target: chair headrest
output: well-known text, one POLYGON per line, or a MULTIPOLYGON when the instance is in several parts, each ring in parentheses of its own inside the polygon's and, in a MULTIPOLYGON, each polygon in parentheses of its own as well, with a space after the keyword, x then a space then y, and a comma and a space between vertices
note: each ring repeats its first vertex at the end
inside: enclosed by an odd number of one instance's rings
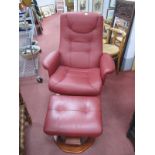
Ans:
POLYGON ((86 33, 90 32, 96 28, 99 18, 100 17, 102 17, 99 14, 95 13, 77 12, 79 13, 72 12, 70 13, 65 13, 61 15, 61 18, 66 18, 67 22, 69 28, 76 32, 81 33, 86 33))

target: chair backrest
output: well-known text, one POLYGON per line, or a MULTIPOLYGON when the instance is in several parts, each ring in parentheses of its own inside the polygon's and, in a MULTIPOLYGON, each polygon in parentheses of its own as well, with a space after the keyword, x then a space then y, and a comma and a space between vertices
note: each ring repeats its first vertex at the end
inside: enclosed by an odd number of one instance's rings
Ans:
POLYGON ((99 65, 99 60, 102 54, 102 43, 103 23, 103 17, 95 13, 85 13, 81 12, 75 13, 71 12, 73 13, 65 13, 61 15, 60 20, 60 43, 59 48, 60 56, 61 60, 60 60, 62 65, 79 68, 89 68, 98 67, 99 65))
POLYGON ((110 38, 110 30, 111 26, 108 24, 104 23, 104 27, 103 25, 104 29, 103 32, 104 30, 103 35, 104 43, 108 43, 110 38))
POLYGON ((112 39, 111 43, 120 46, 118 47, 122 47, 125 41, 126 37, 126 32, 122 30, 115 28, 110 28, 111 33, 112 31, 112 35, 111 39, 112 39))

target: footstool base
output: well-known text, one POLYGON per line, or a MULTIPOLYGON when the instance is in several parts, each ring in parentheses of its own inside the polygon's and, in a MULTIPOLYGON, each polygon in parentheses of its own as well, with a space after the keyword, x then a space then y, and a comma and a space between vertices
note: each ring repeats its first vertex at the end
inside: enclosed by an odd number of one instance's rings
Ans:
POLYGON ((65 144, 65 142, 61 140, 62 139, 58 136, 57 140, 54 139, 54 141, 59 148, 64 152, 69 153, 77 153, 75 154, 81 153, 85 151, 92 146, 95 140, 95 138, 87 138, 87 139, 83 144, 79 145, 77 145, 65 144))

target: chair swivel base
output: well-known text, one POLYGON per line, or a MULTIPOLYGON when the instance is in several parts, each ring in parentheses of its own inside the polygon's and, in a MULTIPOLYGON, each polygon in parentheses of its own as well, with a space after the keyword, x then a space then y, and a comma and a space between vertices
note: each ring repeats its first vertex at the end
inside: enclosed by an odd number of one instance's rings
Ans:
POLYGON ((69 137, 69 141, 73 141, 73 143, 69 142, 67 142, 68 139, 66 138, 60 137, 62 136, 56 136, 58 137, 54 137, 54 141, 59 148, 64 152, 69 153, 77 153, 75 154, 81 153, 85 151, 92 146, 95 140, 94 138, 70 138, 69 137), (73 140, 70 140, 71 139, 73 140))

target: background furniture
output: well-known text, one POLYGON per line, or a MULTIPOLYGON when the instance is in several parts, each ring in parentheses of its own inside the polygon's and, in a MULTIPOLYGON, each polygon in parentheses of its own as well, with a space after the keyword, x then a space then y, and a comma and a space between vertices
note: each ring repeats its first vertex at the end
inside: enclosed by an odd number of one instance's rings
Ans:
MULTIPOLYGON (((25 17, 28 22, 33 24, 35 28, 35 32, 37 35, 37 31, 40 35, 41 34, 43 29, 42 30, 41 19, 42 19, 40 11, 36 0, 21 0, 21 3, 19 5, 20 10, 26 11, 26 17, 25 17)), ((25 19, 21 18, 20 17, 20 21, 22 21, 25 19)))
POLYGON ((40 7, 41 13, 43 17, 47 17, 52 15, 55 14, 56 11, 55 6, 54 4, 49 4, 51 5, 42 6, 40 7))
POLYGON ((108 23, 112 23, 114 15, 115 10, 112 8, 113 9, 110 8, 108 9, 107 10, 106 20, 110 22, 108 23))
MULTIPOLYGON (((24 6, 25 3, 23 2, 20 4, 24 3, 23 6, 23 7, 20 11, 19 16, 20 14, 19 22, 21 22, 23 23, 23 27, 21 28, 20 26, 19 31, 19 50, 20 54, 19 59, 19 67, 20 77, 32 76, 35 75, 36 77, 37 82, 42 83, 43 80, 40 75, 39 77, 38 70, 38 65, 39 61, 38 57, 34 57, 40 52, 40 50, 35 53, 35 49, 32 48, 34 48, 33 44, 33 40, 34 36, 37 36, 37 29, 35 23, 38 21, 35 21, 35 18, 33 9, 31 6, 31 2, 29 7, 28 5, 24 6), (25 59, 22 55, 27 55, 31 56, 32 59, 30 60, 25 59), (27 14, 29 15, 27 18, 27 14)), ((40 32, 42 31, 40 28, 40 32)))
POLYGON ((130 121, 130 126, 128 131, 127 136, 130 140, 133 145, 133 146, 135 150, 135 113, 134 111, 132 118, 131 123, 130 121))
POLYGON ((107 31, 108 31, 107 38, 105 39, 107 39, 105 43, 103 39, 103 41, 104 45, 103 43, 103 52, 108 54, 112 56, 114 59, 115 60, 116 60, 117 67, 115 68, 117 68, 117 72, 119 71, 121 58, 122 57, 122 53, 124 48, 124 44, 126 39, 126 32, 123 31, 119 29, 109 27, 107 31), (110 33, 111 35, 111 39, 109 43, 108 42, 110 38, 110 33))
POLYGON ((42 32, 43 30, 41 21, 42 19, 41 13, 36 10, 36 6, 35 8, 36 5, 33 5, 32 10, 34 18, 35 27, 36 27, 37 34, 42 34, 42 32), (39 13, 39 15, 37 14, 39 13))
POLYGON ((56 5, 55 3, 56 8, 56 12, 59 13, 63 13, 64 11, 64 1, 62 0, 57 0, 55 1, 56 5))
POLYGON ((114 16, 113 21, 113 27, 120 29, 126 32, 126 40, 124 44, 124 48, 122 52, 122 54, 120 60, 119 70, 120 70, 123 60, 124 55, 125 53, 126 47, 128 40, 131 28, 132 25, 135 12, 135 2, 133 1, 117 0, 116 0, 116 4, 114 16))
POLYGON ((114 8, 116 4, 116 0, 110 0, 109 4, 109 8, 114 8))
MULTIPOLYGON (((103 43, 104 44, 109 43, 110 35, 110 31, 111 25, 110 25, 106 23, 104 23, 104 27, 103 31, 104 29, 103 36, 103 41, 102 39, 103 43)), ((104 45, 103 44, 103 46, 104 46, 104 45)))
POLYGON ((25 145, 24 147, 25 143, 25 132, 24 132, 26 124, 27 123, 30 125, 32 125, 32 121, 30 115, 28 111, 25 103, 22 97, 21 93, 19 93, 19 153, 20 155, 24 155, 25 153, 25 145))

